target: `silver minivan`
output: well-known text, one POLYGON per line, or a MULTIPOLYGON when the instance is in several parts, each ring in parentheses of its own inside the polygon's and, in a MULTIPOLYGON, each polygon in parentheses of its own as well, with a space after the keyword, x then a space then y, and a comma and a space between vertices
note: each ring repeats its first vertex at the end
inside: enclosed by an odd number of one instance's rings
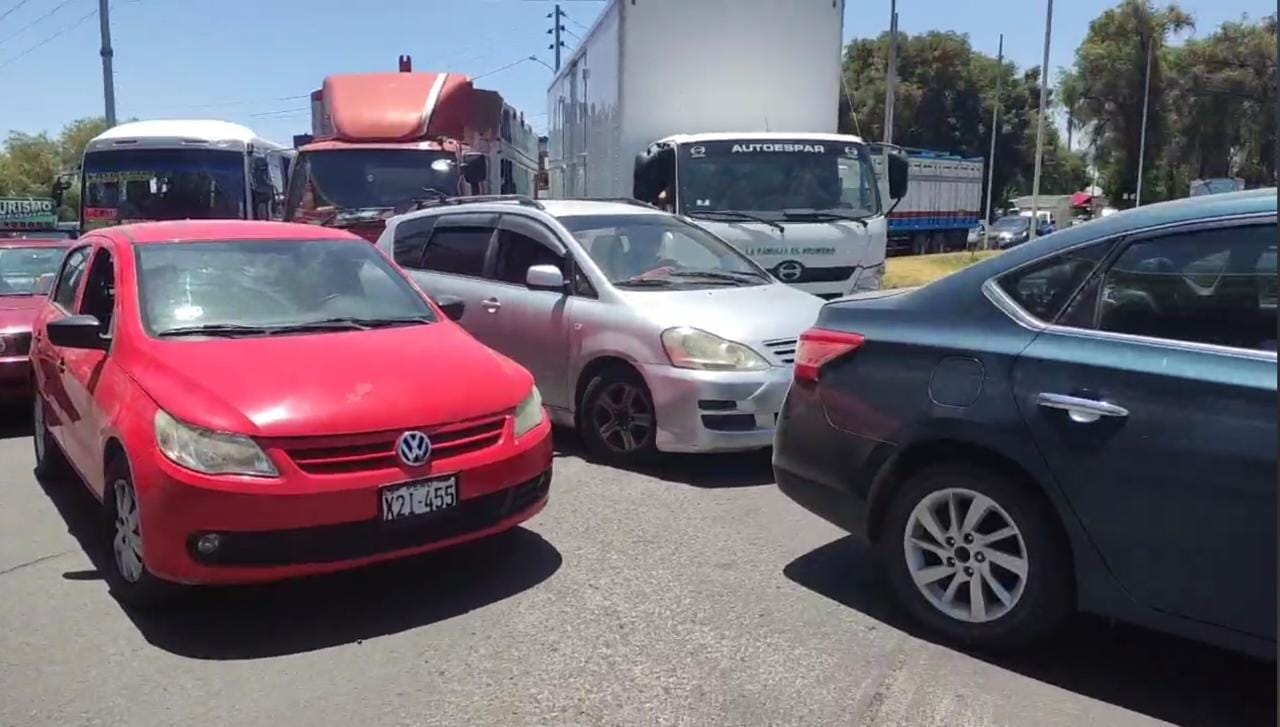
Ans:
POLYGON ((390 219, 377 243, 436 301, 462 307, 461 325, 479 340, 531 370, 553 422, 578 428, 586 445, 595 455, 620 464, 642 459, 654 452, 702 452, 747 450, 771 446, 778 411, 791 380, 797 337, 815 321, 823 300, 782 283, 730 245, 687 220, 633 201, 459 198, 390 219))

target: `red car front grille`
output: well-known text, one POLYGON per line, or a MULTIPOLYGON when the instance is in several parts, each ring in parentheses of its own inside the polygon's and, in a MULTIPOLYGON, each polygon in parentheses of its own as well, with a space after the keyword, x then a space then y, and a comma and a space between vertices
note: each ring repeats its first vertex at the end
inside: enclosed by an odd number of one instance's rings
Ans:
MULTIPOLYGON (((341 474, 399 468, 401 464, 395 450, 397 440, 404 430, 335 437, 300 438, 280 441, 277 445, 301 470, 310 474, 341 474)), ((501 440, 506 416, 499 416, 422 429, 432 442, 430 461, 442 461, 495 446, 501 440)))

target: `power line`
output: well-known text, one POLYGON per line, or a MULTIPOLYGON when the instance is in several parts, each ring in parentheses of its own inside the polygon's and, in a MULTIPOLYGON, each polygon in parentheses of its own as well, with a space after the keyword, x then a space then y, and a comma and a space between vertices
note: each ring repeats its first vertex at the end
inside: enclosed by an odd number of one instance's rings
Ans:
POLYGON ((61 9, 75 0, 63 0, 63 1, 41 16, 21 27, 19 29, 0 39, 0 45, 1 45, 55 14, 61 9))
POLYGON ((191 109, 216 108, 264 103, 302 100, 311 98, 309 93, 297 95, 276 97, 263 97, 248 99, 238 99, 194 104, 172 105, 164 106, 170 109, 191 109))
POLYGON ((99 10, 95 9, 90 12, 82 16, 72 24, 58 31, 20 53, 0 63, 0 69, 5 68, 20 59, 46 45, 62 35, 78 27, 91 18, 97 16, 99 10))
POLYGON ((8 16, 26 4, 30 0, 19 0, 16 4, 0 15, 0 21, 4 20, 8 16))
POLYGON ((472 81, 478 80, 485 77, 495 74, 523 63, 532 61, 546 64, 535 57, 534 55, 526 56, 490 71, 470 77, 472 81))
POLYGON ((266 117, 297 113, 306 111, 310 111, 310 107, 299 107, 295 108, 291 108, 250 114, 246 116, 253 117, 266 117))

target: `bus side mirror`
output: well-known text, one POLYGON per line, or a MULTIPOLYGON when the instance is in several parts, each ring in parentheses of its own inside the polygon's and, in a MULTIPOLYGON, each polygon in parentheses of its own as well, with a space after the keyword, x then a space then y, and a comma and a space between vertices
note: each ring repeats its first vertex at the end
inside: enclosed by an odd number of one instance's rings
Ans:
POLYGON ((661 192, 669 187, 675 176, 675 149, 669 146, 639 153, 635 160, 633 179, 633 198, 653 204, 658 204, 661 192))
POLYGON ((484 154, 476 153, 468 153, 463 155, 462 170, 463 179, 472 185, 477 185, 486 181, 488 176, 488 171, 487 158, 484 154))
POLYGON ((71 186, 69 179, 70 175, 64 174, 58 174, 51 184, 50 195, 54 201, 55 207, 62 206, 64 199, 64 194, 71 186))
POLYGON ((906 154, 900 151, 893 150, 886 153, 889 198, 896 200, 904 198, 907 192, 909 180, 909 164, 906 154))

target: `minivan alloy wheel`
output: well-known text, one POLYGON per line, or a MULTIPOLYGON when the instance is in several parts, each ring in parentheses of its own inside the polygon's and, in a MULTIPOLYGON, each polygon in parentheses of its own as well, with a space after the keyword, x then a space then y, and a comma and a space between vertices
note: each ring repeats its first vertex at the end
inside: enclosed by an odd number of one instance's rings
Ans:
POLYGON ((983 623, 996 620, 1007 614, 1017 605, 1026 585, 1030 564, 1022 534, 1009 514, 992 498, 970 489, 954 487, 932 491, 918 502, 907 518, 903 539, 907 569, 916 587, 932 606, 953 619, 969 623, 983 623))
POLYGON ((116 568, 121 577, 129 583, 137 583, 143 575, 142 551, 142 542, 140 530, 140 520, 135 493, 127 480, 119 479, 112 484, 115 500, 115 517, 112 547, 116 568))
POLYGON ((617 381, 609 384, 596 401, 591 414, 591 420, 605 446, 618 453, 629 453, 645 446, 653 433, 654 419, 652 406, 646 393, 630 382, 617 381))

